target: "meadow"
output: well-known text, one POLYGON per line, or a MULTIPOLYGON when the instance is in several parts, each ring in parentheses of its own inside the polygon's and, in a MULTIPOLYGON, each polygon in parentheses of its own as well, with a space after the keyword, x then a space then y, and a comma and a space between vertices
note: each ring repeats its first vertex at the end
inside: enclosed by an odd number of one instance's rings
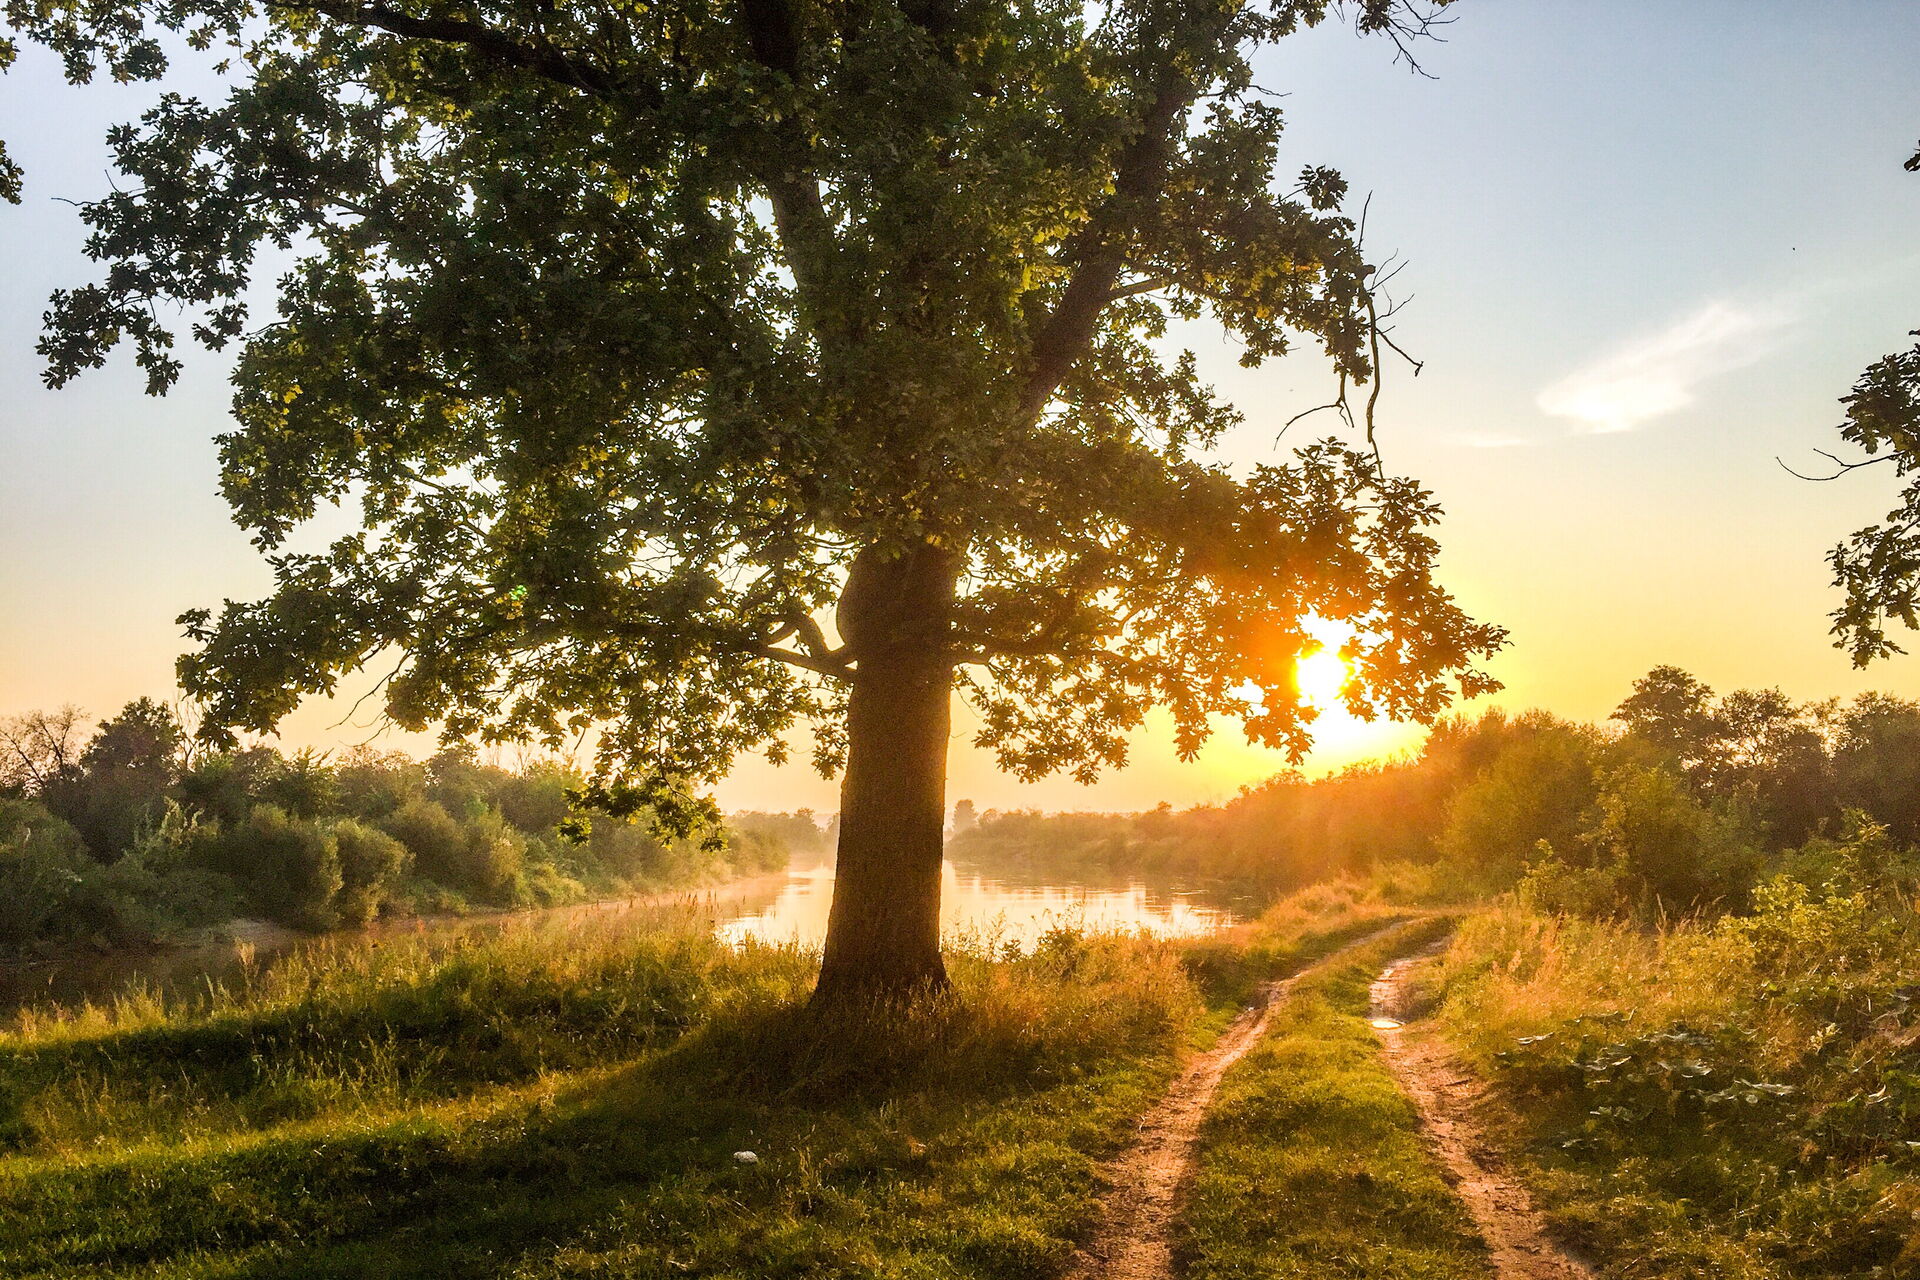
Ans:
POLYGON ((275 1276, 370 1275, 1040 1275, 1060 1266, 1093 1219, 1099 1161, 1115 1152, 1185 1053, 1215 1035, 1258 982, 1293 968, 1403 911, 1351 886, 1284 903, 1234 937, 1187 943, 1056 931, 1025 950, 982 936, 954 952, 955 992, 884 1031, 818 1021, 804 1009, 814 957, 792 948, 722 946, 693 913, 663 912, 651 929, 580 932, 560 947, 513 937, 318 953, 247 983, 190 997, 131 996, 107 1006, 24 1014, 0 1041, 7 1155, 0 1162, 0 1261, 8 1275, 275 1276))

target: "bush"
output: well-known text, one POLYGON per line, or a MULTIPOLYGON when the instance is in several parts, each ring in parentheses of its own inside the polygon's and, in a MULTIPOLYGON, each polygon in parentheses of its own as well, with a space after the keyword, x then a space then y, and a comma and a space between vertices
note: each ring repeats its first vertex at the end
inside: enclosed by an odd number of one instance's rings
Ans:
POLYGON ((1511 884, 1537 856, 1541 841, 1565 849, 1581 831, 1583 816, 1596 797, 1596 744, 1591 734, 1557 722, 1534 723, 1531 732, 1505 748, 1490 765, 1457 792, 1448 807, 1446 823, 1435 843, 1443 861, 1474 872, 1496 888, 1511 884))
POLYGON ((495 811, 488 811, 468 825, 461 863, 452 882, 454 887, 471 890, 487 901, 502 905, 510 905, 524 900, 523 874, 526 858, 526 839, 495 811))
POLYGON ((313 820, 292 817, 272 805, 256 806, 247 823, 234 831, 227 842, 243 851, 252 864, 252 873, 245 879, 253 898, 271 918, 300 929, 323 930, 338 924, 335 900, 344 884, 338 848, 333 836, 313 820))
POLYGON ((336 912, 343 924, 362 925, 374 919, 393 898, 413 859, 405 846, 387 833, 352 819, 342 819, 332 829, 340 866, 342 882, 336 901, 336 912))
POLYGON ((85 877, 95 867, 77 830, 33 800, 0 800, 0 915, 0 949, 19 951, 70 932, 72 902, 85 877))
POLYGON ((381 822, 381 826, 412 854, 415 869, 420 875, 448 884, 457 883, 466 859, 466 836, 460 825, 441 804, 428 799, 413 799, 408 801, 381 822))

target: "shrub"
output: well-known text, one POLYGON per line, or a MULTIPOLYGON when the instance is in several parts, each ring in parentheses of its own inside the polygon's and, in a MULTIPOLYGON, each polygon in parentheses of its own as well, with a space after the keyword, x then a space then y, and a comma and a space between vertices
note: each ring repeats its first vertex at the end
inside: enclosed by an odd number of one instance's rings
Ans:
POLYGON ((1583 817, 1596 795, 1596 745, 1590 733, 1556 722, 1544 722, 1506 747, 1488 766, 1455 794, 1435 846, 1443 859, 1460 868, 1474 870, 1495 886, 1511 884, 1536 857, 1542 841, 1564 849, 1580 834, 1583 817))
POLYGON ((77 830, 33 800, 0 800, 0 918, 0 949, 19 951, 67 931, 72 901, 86 874, 94 865, 77 830))
POLYGON ((336 900, 336 913, 343 923, 361 925, 373 920, 392 899, 412 860, 406 846, 385 832, 352 819, 343 819, 332 827, 332 837, 336 844, 342 881, 336 900))
POLYGON ((344 883, 337 845, 332 835, 313 820, 290 817, 285 811, 269 805, 256 806, 248 821, 229 837, 228 844, 244 850, 252 865, 252 874, 245 879, 254 899, 271 918, 298 928, 322 931, 338 923, 335 900, 344 883))
POLYGON ((460 825, 446 809, 434 800, 414 799, 408 801, 381 822, 381 826, 412 854, 415 869, 419 874, 446 884, 457 884, 465 863, 466 835, 460 825))
POLYGON ((452 882, 455 887, 472 890, 487 901, 507 905, 524 900, 523 874, 526 858, 526 839, 495 811, 486 811, 467 827, 461 864, 452 882))

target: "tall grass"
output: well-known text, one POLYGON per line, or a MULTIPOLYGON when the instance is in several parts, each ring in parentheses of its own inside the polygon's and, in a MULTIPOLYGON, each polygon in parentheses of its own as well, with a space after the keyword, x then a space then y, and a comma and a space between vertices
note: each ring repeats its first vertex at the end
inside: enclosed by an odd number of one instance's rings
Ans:
POLYGON ((1542 915, 1508 902, 1482 913, 1464 927, 1429 984, 1453 1039, 1505 1090, 1536 1184, 1561 1228, 1620 1277, 1725 1277, 1729 1280, 1920 1275, 1920 921, 1905 898, 1884 888, 1809 887, 1783 879, 1761 888, 1754 915, 1649 927, 1542 915))
POLYGON ((1056 931, 1023 948, 987 934, 963 942, 949 955, 955 990, 885 1028, 813 1018, 803 1006, 817 958, 795 948, 719 944, 694 913, 498 933, 317 948, 224 986, 26 1015, 0 1041, 0 1275, 488 1276, 664 1275, 1032 1277, 1059 1265, 1092 1221, 1099 1164, 1128 1140, 1134 1120, 1168 1082, 1181 1055, 1227 1021, 1243 984, 1367 928, 1394 908, 1353 887, 1282 906, 1232 941, 1216 943, 1056 931), (1261 958, 1225 964, 1243 942, 1261 958))

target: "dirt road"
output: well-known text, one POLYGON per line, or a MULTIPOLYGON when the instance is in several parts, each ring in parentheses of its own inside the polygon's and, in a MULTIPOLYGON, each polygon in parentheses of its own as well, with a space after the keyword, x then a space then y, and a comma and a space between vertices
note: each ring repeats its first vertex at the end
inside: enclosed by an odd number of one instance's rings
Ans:
MULTIPOLYGON (((1065 1280, 1172 1280, 1172 1232, 1180 1194, 1193 1172, 1197 1136, 1223 1074, 1264 1036, 1274 1010, 1301 974, 1265 986, 1258 1001, 1239 1015, 1210 1050, 1191 1059, 1166 1095, 1142 1118, 1136 1142, 1106 1168, 1106 1179, 1111 1188, 1103 1203, 1102 1220, 1091 1240, 1076 1253, 1065 1271, 1065 1280)), ((1306 969, 1303 974, 1374 940, 1394 925, 1363 936, 1306 969)))
POLYGON ((1407 984, 1409 974, 1421 956, 1403 958, 1388 967, 1371 988, 1372 1013, 1386 1060, 1400 1085, 1418 1109, 1427 1136, 1488 1245, 1499 1280, 1593 1280, 1593 1272, 1563 1251, 1549 1236, 1545 1223, 1524 1188, 1510 1176, 1483 1119, 1490 1104, 1485 1084, 1462 1067, 1428 1030, 1401 1024, 1408 1011, 1407 984))

